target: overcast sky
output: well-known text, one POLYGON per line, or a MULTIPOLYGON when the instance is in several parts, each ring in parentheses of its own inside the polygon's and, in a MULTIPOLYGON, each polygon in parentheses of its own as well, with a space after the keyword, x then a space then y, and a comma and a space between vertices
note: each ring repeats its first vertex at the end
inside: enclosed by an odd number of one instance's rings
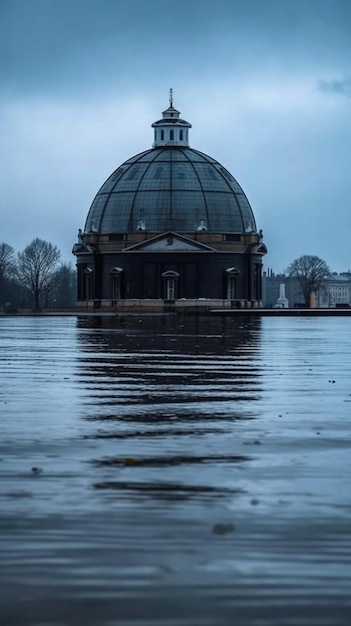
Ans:
POLYGON ((351 270, 351 0, 68 0, 0 0, 0 208, 1 224, 0 239, 20 251, 36 236, 58 245, 65 260, 74 260, 70 253, 94 196, 106 178, 127 158, 151 147, 154 135, 150 126, 168 105, 169 87, 174 89, 174 104, 192 125, 190 145, 216 158, 233 174, 246 192, 270 253, 264 259, 265 267, 282 272, 293 259, 303 254, 315 254, 325 259, 333 271, 351 270))

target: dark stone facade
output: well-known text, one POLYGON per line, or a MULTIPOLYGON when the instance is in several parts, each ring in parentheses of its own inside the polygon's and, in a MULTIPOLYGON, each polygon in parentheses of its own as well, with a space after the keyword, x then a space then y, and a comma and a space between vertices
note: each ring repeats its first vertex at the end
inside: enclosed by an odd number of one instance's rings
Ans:
POLYGON ((228 249, 219 251, 210 246, 174 233, 167 233, 151 240, 153 244, 160 243, 159 249, 148 250, 148 239, 120 250, 107 249, 109 244, 100 243, 101 236, 93 235, 84 238, 92 243, 76 244, 74 251, 77 256, 78 278, 78 302, 101 300, 106 305, 116 305, 119 300, 140 300, 161 299, 167 301, 184 299, 199 300, 204 299, 242 301, 251 303, 255 306, 260 306, 262 298, 261 283, 262 256, 265 252, 265 246, 258 241, 257 235, 243 236, 244 241, 235 245, 243 250, 235 251, 228 249), (163 249, 166 241, 173 243, 168 243, 169 251, 163 249), (176 240, 177 251, 171 250, 176 240))

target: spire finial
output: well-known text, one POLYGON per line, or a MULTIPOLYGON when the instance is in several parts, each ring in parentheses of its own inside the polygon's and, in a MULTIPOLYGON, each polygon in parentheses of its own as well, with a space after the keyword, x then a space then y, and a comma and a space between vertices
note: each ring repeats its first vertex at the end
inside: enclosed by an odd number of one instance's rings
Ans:
POLYGON ((171 107, 173 107, 173 90, 174 89, 170 88, 169 97, 169 102, 171 107))

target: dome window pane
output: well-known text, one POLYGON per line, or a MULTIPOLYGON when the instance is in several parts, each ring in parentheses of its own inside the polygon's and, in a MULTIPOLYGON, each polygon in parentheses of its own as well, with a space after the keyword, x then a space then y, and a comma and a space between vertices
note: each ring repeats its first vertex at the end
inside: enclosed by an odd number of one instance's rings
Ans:
POLYGON ((207 171, 209 175, 212 180, 216 180, 217 182, 218 178, 215 169, 212 167, 207 167, 207 171))
POLYGON ((140 169, 138 166, 134 166, 133 168, 132 166, 129 176, 128 175, 127 180, 131 180, 135 179, 139 172, 139 168, 140 169))
POLYGON ((124 169, 125 168, 121 167, 117 169, 111 177, 111 180, 114 181, 118 180, 120 178, 124 171, 124 169))

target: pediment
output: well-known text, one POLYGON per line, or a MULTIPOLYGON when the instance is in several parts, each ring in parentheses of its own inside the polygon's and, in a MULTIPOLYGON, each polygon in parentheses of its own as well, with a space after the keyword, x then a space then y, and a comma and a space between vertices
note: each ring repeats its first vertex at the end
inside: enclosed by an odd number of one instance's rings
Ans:
POLYGON ((98 251, 95 245, 88 244, 82 243, 79 242, 74 244, 72 249, 72 253, 76 255, 85 254, 96 254, 98 251))
POLYGON ((214 248, 202 243, 195 241, 177 233, 170 231, 157 236, 156 236, 124 249, 124 252, 210 252, 215 252, 214 248))
POLYGON ((260 243, 257 248, 256 253, 263 255, 267 254, 268 251, 266 245, 264 243, 260 243))
POLYGON ((263 255, 267 254, 268 251, 266 245, 263 243, 259 243, 257 244, 256 244, 249 246, 250 250, 251 253, 256 254, 263 255))

